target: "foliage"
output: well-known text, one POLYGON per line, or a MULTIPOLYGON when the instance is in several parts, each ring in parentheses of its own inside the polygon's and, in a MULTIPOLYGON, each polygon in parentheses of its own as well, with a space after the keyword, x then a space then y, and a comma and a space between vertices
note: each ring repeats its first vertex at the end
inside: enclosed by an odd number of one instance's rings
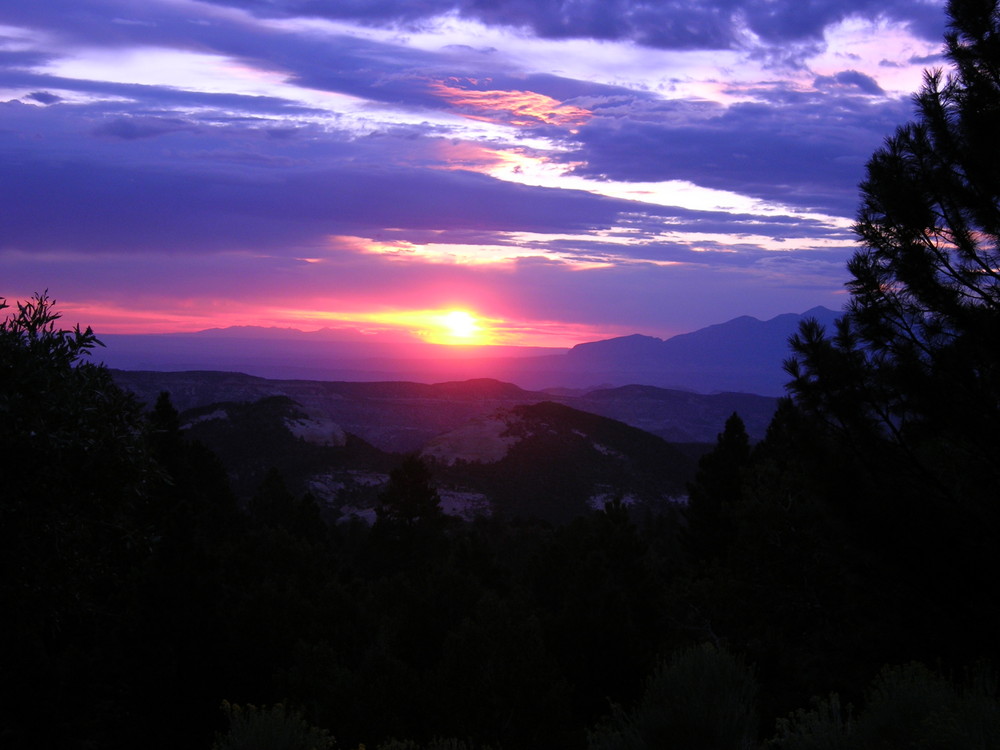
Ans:
POLYGON ((295 535, 317 541, 324 535, 324 527, 319 507, 314 497, 307 493, 298 499, 288 490, 283 477, 277 469, 271 469, 266 475, 255 493, 251 498, 247 507, 248 514, 255 523, 268 528, 283 529, 295 535))
POLYGON ((811 710, 801 710, 778 723, 778 733, 768 746, 780 750, 865 750, 884 747, 984 750, 997 747, 1000 742, 1000 709, 995 682, 986 670, 977 667, 967 685, 957 685, 932 672, 918 662, 900 666, 883 668, 868 690, 865 709, 854 716, 851 708, 842 709, 839 697, 835 693, 811 710))
POLYGON ((755 704, 758 687, 752 670, 738 657, 709 645, 676 652, 669 662, 661 663, 647 682, 645 692, 636 707, 629 711, 616 707, 612 718, 588 736, 589 750, 642 750, 672 746, 695 749, 700 748, 722 750, 726 748, 741 749, 754 747, 756 743, 757 718, 755 704))
MULTIPOLYGON (((453 738, 443 739, 438 738, 433 740, 426 744, 419 744, 411 740, 401 741, 397 740, 393 740, 379 745, 377 750, 475 750, 476 746, 453 738)), ((491 750, 489 746, 481 746, 479 750, 491 750)))
POLYGON ((376 509, 378 520, 384 524, 409 528, 419 523, 430 525, 440 522, 442 516, 440 496, 434 486, 431 472, 427 464, 415 454, 405 457, 401 465, 391 472, 388 485, 379 497, 376 509))
POLYGON ((1000 131, 1000 11, 997 0, 950 0, 946 51, 950 72, 929 71, 915 100, 916 119, 898 128, 868 163, 856 228, 861 245, 848 264, 850 303, 832 334, 814 322, 806 322, 792 341, 794 357, 786 363, 794 403, 826 440, 824 460, 842 471, 838 478, 827 468, 817 496, 849 533, 849 541, 875 570, 869 589, 889 592, 885 602, 873 602, 872 619, 883 617, 883 633, 901 632, 899 658, 971 660, 990 647, 1000 615, 1000 602, 983 594, 983 582, 1000 574, 1000 558, 995 543, 1000 527, 996 490, 1000 483, 1000 276, 1000 155, 995 134, 1000 131))
MULTIPOLYGON (((115 682, 127 665, 125 654, 110 649, 127 626, 131 604, 138 587, 138 572, 149 559, 157 539, 150 493, 162 477, 147 451, 141 409, 132 397, 115 386, 107 369, 85 360, 98 341, 90 329, 58 329, 59 316, 47 294, 39 294, 0 321, 0 602, 5 631, 0 648, 0 667, 6 685, 18 687, 0 706, 5 745, 33 739, 42 745, 54 746, 67 736, 99 743, 125 715, 115 682), (73 699, 77 693, 89 693, 89 705, 73 699)), ((0 309, 10 309, 2 299, 0 309)))
POLYGON ((223 701, 222 708, 230 724, 228 732, 215 742, 212 750, 334 750, 336 743, 326 730, 309 725, 300 714, 279 703, 269 707, 243 706, 223 701))
MULTIPOLYGON (((240 508, 220 460, 197 441, 220 426, 209 419, 184 432, 166 393, 147 414, 85 355, 97 343, 90 330, 60 331, 48 296, 40 295, 0 325, 0 457, 5 492, 0 498, 0 604, 7 618, 1 668, 15 699, 4 701, 0 742, 6 746, 208 747, 299 747, 334 748, 332 735, 383 750, 469 750, 488 747, 613 749, 754 747, 759 722, 806 705, 813 694, 832 696, 779 722, 773 748, 996 747, 998 693, 986 670, 960 686, 913 664, 885 671, 865 690, 878 665, 920 659, 954 668, 979 655, 995 658, 999 606, 987 587, 1000 567, 996 551, 997 405, 995 159, 988 133, 995 133, 996 3, 966 0, 949 5, 955 26, 949 53, 959 72, 949 80, 932 74, 920 99, 922 122, 903 128, 870 165, 859 229, 866 244, 852 264, 852 305, 834 338, 807 324, 796 341, 792 400, 783 401, 765 440, 752 448, 735 413, 701 463, 685 510, 648 505, 642 518, 619 500, 592 514, 585 503, 612 461, 579 432, 634 446, 643 466, 681 466, 685 457, 637 432, 619 435, 597 420, 561 434, 545 430, 486 471, 517 474, 503 514, 465 524, 442 516, 433 468, 412 455, 401 461, 379 501, 377 524, 323 525, 313 498, 297 495, 271 467, 315 467, 333 456, 287 434, 274 443, 253 425, 284 422, 296 405, 277 399, 231 409, 241 466, 240 508), (218 736, 218 704, 224 695, 230 728, 218 736), (540 474, 520 469, 538 465, 537 450, 551 460, 540 474), (984 147, 984 158, 972 160, 970 143, 984 147)), ((656 471, 625 462, 613 490, 663 495, 656 471)), ((524 413, 540 428, 565 416, 544 403, 524 413)))
POLYGON ((437 692, 443 704, 442 719, 448 732, 463 736, 474 736, 492 744, 508 747, 545 747, 561 744, 559 727, 565 727, 568 714, 568 690, 551 653, 547 650, 538 618, 517 602, 505 601, 488 593, 447 638, 437 672, 437 692))
POLYGON ((699 557, 710 558, 723 555, 731 543, 734 532, 727 510, 739 505, 742 496, 743 474, 750 458, 749 439, 742 419, 734 412, 726 421, 723 432, 719 434, 715 448, 700 458, 695 481, 688 486, 688 506, 685 514, 688 524, 687 540, 694 554, 699 557))
POLYGON ((236 494, 242 498, 249 498, 265 483, 271 470, 276 470, 289 481, 289 490, 297 495, 306 490, 306 485, 294 482, 296 478, 309 476, 326 471, 343 461, 347 455, 357 459, 351 445, 339 446, 318 445, 295 435, 288 427, 290 422, 309 418, 298 403, 285 396, 269 396, 253 402, 222 402, 207 408, 196 408, 184 413, 189 425, 184 430, 192 438, 210 447, 225 463, 231 473, 231 483, 236 494))
MULTIPOLYGON (((796 357, 788 362, 792 391, 801 406, 823 416, 828 425, 852 441, 861 453, 876 448, 876 460, 900 461, 925 488, 940 498, 972 505, 994 489, 1000 476, 996 461, 1000 405, 1000 152, 995 141, 1000 125, 1000 15, 996 0, 952 0, 948 7, 952 25, 945 41, 953 72, 930 71, 915 99, 918 119, 901 127, 869 161, 856 228, 862 246, 848 264, 850 303, 832 338, 815 323, 806 323, 792 342, 796 357)), ((980 506, 975 512, 991 515, 990 523, 997 521, 991 510, 980 506)))
MULTIPOLYGON (((7 588, 33 601, 31 609, 47 620, 35 625, 55 628, 68 612, 59 608, 97 603, 88 596, 107 586, 120 571, 120 563, 139 558, 149 549, 150 533, 144 526, 145 503, 154 472, 144 444, 142 419, 137 402, 115 386, 107 369, 83 360, 98 342, 90 328, 66 330, 55 327, 60 317, 46 293, 27 302, 17 304, 17 313, 0 322, 0 468, 4 486, 3 503, 0 507, 0 547, 20 562, 7 570, 17 570, 22 577, 7 588)), ((0 299, 0 310, 9 307, 0 299)))
POLYGON ((563 673, 574 684, 574 709, 580 723, 603 710, 609 697, 617 701, 633 700, 641 688, 638 677, 648 672, 666 628, 667 607, 663 599, 667 581, 664 567, 621 503, 609 502, 604 510, 591 513, 555 530, 546 544, 537 552, 528 581, 536 609, 543 614, 541 623, 563 673), (588 654, 587 659, 580 659, 580 654, 588 654))

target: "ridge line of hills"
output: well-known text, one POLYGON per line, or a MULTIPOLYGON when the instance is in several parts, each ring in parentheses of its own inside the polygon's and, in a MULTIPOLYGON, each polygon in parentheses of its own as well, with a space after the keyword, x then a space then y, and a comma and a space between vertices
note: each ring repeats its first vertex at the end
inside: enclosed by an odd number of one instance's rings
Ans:
POLYGON ((636 384, 569 394, 527 390, 511 383, 485 378, 429 384, 403 381, 352 382, 348 381, 274 380, 240 373, 209 371, 171 372, 113 370, 115 380, 147 404, 153 404, 160 392, 167 391, 178 410, 202 408, 218 403, 252 403, 263 398, 283 396, 383 450, 402 453, 420 450, 430 439, 501 408, 545 402, 552 402, 629 424, 673 443, 711 443, 721 430, 726 418, 736 410, 742 417, 752 440, 762 438, 778 401, 773 397, 742 393, 703 394, 636 384))
MULTIPOLYGON (((400 454, 417 453, 433 463, 447 507, 456 515, 496 511, 560 519, 581 512, 580 502, 596 504, 613 497, 656 503, 682 496, 694 473, 697 457, 713 443, 730 415, 738 412, 752 441, 763 437, 776 407, 783 359, 788 355, 787 341, 804 316, 830 325, 837 313, 818 307, 801 316, 790 314, 762 322, 748 316, 666 340, 636 335, 577 345, 563 354, 474 361, 491 376, 461 377, 472 361, 450 359, 426 371, 405 360, 379 362, 370 377, 274 378, 261 376, 270 356, 317 356, 317 347, 253 350, 258 373, 215 369, 112 369, 116 381, 149 405, 165 390, 181 413, 186 432, 221 455, 244 498, 254 493, 269 465, 280 470, 297 490, 311 492, 337 517, 372 514, 377 493, 400 454), (438 372, 459 377, 432 378, 438 372), (677 380, 683 387, 663 387, 677 380), (395 367, 405 376, 391 377, 395 367)), ((199 340, 246 342, 230 333, 199 340)))
POLYGON ((684 496, 699 457, 710 441, 673 442, 633 424, 596 412, 621 413, 623 402, 649 416, 652 402, 640 405, 642 398, 660 402, 674 431, 701 420, 704 434, 715 431, 732 405, 728 399, 759 408, 762 423, 773 409, 773 399, 743 394, 708 396, 643 387, 594 391, 592 397, 557 397, 489 379, 436 384, 273 381, 235 373, 202 372, 174 373, 112 371, 117 382, 147 403, 166 390, 180 410, 181 428, 189 438, 205 444, 223 461, 235 492, 245 500, 254 496, 271 470, 276 470, 296 495, 307 492, 317 499, 330 521, 355 517, 373 522, 378 496, 403 453, 417 453, 431 464, 445 513, 468 518, 495 514, 563 523, 613 499, 654 509, 684 496))
POLYGON ((308 332, 258 328, 213 329, 192 334, 101 335, 106 347, 98 356, 113 370, 191 371, 206 370, 240 372, 271 379, 373 382, 402 381, 432 383, 492 378, 535 391, 548 389, 593 390, 598 386, 617 387, 636 384, 703 393, 737 392, 782 396, 786 379, 781 366, 788 353, 787 342, 801 320, 811 317, 830 327, 840 313, 817 306, 801 314, 787 313, 765 321, 746 316, 666 339, 637 334, 584 343, 568 349, 542 349, 526 347, 457 347, 399 342, 377 342, 339 339, 337 329, 308 332))

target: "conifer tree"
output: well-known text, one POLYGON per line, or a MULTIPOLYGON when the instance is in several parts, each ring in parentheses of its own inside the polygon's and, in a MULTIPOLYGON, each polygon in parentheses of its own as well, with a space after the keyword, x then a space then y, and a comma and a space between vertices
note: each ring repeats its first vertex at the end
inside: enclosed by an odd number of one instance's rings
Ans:
POLYGON ((440 495, 433 484, 430 468, 418 455, 408 455, 399 466, 390 473, 390 481, 379 497, 376 509, 378 521, 406 528, 411 527, 418 523, 432 524, 440 520, 442 516, 440 495))
POLYGON ((715 448, 700 458, 695 481, 688 486, 689 496, 686 518, 688 522, 687 533, 688 546, 697 557, 709 558, 723 556, 733 537, 732 522, 726 510, 739 503, 742 497, 743 471, 749 462, 751 453, 748 437, 743 420, 734 412, 726 421, 723 432, 718 434, 715 448))
POLYGON ((998 0, 950 0, 946 52, 951 72, 929 71, 915 100, 917 119, 898 128, 869 161, 855 230, 861 245, 848 264, 850 301, 833 337, 813 322, 805 323, 791 343, 796 356, 786 364, 797 404, 822 418, 863 453, 886 459, 874 446, 892 444, 896 457, 918 480, 952 502, 994 491, 1000 476, 1000 320, 1000 24, 998 0))
POLYGON ((825 454, 813 456, 812 463, 847 475, 821 491, 823 504, 843 522, 868 572, 871 630, 906 657, 968 659, 999 655, 991 639, 1000 618, 1000 605, 986 589, 1000 572, 1000 559, 995 540, 1000 531, 1000 460, 1000 214, 1000 9, 997 0, 949 0, 945 54, 951 70, 928 72, 915 98, 916 119, 898 128, 869 161, 855 230, 861 243, 848 265, 850 301, 832 336, 814 321, 805 322, 791 342, 795 356, 786 363, 794 403, 826 445, 825 454))

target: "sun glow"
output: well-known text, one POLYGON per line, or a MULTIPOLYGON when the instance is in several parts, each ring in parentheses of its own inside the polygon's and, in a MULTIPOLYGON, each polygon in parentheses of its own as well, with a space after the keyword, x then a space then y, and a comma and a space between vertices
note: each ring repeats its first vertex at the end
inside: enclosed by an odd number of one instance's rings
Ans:
POLYGON ((492 326, 503 321, 484 318, 464 309, 447 309, 441 310, 416 311, 401 314, 407 319, 408 326, 412 332, 428 343, 437 344, 474 346, 495 344, 495 332, 492 326))
POLYGON ((464 309, 447 309, 400 310, 364 313, 327 313, 321 316, 328 320, 335 320, 342 325, 370 327, 404 332, 427 343, 450 345, 479 346, 498 344, 498 325, 502 328, 504 321, 497 318, 486 318, 464 309))
POLYGON ((481 330, 474 316, 468 312, 463 310, 454 310, 447 313, 441 317, 441 322, 450 337, 462 340, 473 340, 481 330))

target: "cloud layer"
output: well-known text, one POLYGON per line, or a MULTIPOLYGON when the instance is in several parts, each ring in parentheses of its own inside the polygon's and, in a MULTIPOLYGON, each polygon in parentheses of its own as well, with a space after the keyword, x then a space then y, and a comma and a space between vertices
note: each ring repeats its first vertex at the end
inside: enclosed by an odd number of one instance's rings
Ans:
POLYGON ((910 94, 919 84, 922 67, 935 64, 945 23, 941 2, 642 1, 628 0, 358 2, 138 0, 16 0, 0 8, 0 206, 0 296, 16 299, 47 287, 79 319, 101 331, 184 330, 229 324, 368 325, 395 311, 468 308, 493 321, 497 343, 567 343, 637 331, 664 336, 745 314, 765 317, 824 304, 837 308, 853 241, 850 226, 866 159, 893 129, 911 116, 910 94))

